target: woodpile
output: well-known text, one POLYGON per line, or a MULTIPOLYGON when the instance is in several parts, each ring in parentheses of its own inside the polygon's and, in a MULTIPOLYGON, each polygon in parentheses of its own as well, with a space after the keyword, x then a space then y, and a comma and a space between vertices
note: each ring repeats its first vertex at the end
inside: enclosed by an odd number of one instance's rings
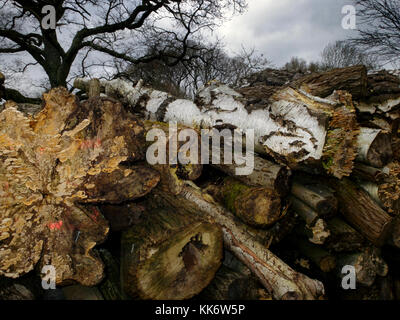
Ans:
MULTIPOLYGON (((201 90, 193 100, 178 99, 165 92, 153 90, 140 81, 134 84, 119 80, 107 81, 76 79, 74 86, 81 91, 81 100, 63 88, 53 89, 44 95, 40 112, 25 112, 22 106, 7 100, 0 117, 0 299, 49 298, 49 293, 36 289, 42 267, 52 265, 56 271, 56 284, 61 290, 53 299, 191 299, 255 299, 268 300, 357 299, 399 299, 400 275, 396 270, 400 263, 400 131, 400 79, 386 71, 368 74, 364 66, 356 66, 322 73, 299 76, 275 70, 267 70, 248 79, 243 87, 234 89, 214 81, 201 90), (197 164, 191 157, 188 163, 176 162, 165 164, 149 163, 146 154, 151 145, 145 138, 154 129, 166 133, 166 158, 174 158, 170 146, 184 147, 187 141, 175 141, 170 129, 174 123, 177 135, 193 128, 198 152, 203 146, 202 129, 254 131, 254 171, 241 175, 236 174, 244 162, 197 164), (356 273, 356 290, 346 290, 342 287, 343 267, 352 266, 356 273)), ((252 141, 247 139, 240 142, 247 148, 252 141)))

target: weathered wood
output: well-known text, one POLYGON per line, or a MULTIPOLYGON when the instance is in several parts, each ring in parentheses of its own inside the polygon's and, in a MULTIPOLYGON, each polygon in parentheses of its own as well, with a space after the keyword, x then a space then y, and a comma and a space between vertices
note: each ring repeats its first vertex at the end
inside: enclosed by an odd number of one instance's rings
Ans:
MULTIPOLYGON (((224 85, 213 82, 199 92, 194 102, 189 100, 177 99, 165 93, 145 87, 141 81, 135 87, 130 83, 119 80, 101 82, 107 95, 117 97, 124 103, 137 112, 142 112, 147 119, 166 122, 173 121, 190 126, 194 125, 205 128, 210 128, 223 126, 243 130, 254 130, 256 151, 272 156, 279 162, 295 167, 300 164, 317 165, 324 168, 328 173, 340 178, 351 173, 353 162, 356 155, 356 144, 358 129, 355 112, 350 95, 342 91, 338 91, 327 99, 323 99, 312 96, 305 92, 288 87, 283 88, 275 92, 256 106, 245 96, 224 85)), ((81 83, 88 83, 83 79, 77 79, 81 83)))
POLYGON ((134 298, 164 300, 178 300, 191 298, 199 293, 210 283, 221 264, 223 251, 223 242, 221 229, 215 225, 201 220, 187 212, 182 208, 159 207, 147 211, 142 222, 123 232, 122 237, 122 246, 121 277, 124 292, 134 298))
POLYGON ((188 208, 188 210, 201 216, 211 218, 222 228, 225 246, 229 250, 253 272, 268 291, 273 294, 275 299, 317 299, 324 294, 323 284, 316 280, 313 280, 302 274, 295 271, 273 254, 263 243, 259 241, 250 228, 241 226, 235 219, 232 214, 216 204, 213 199, 203 193, 195 188, 187 186, 178 197, 173 197, 165 193, 161 194, 162 198, 172 205, 173 204, 178 208, 183 207, 188 208))
POLYGON ((250 226, 262 228, 269 227, 273 225, 283 217, 284 211, 282 207, 280 196, 272 189, 261 187, 250 187, 231 177, 227 177, 217 184, 213 183, 209 185, 206 189, 212 196, 243 221, 250 226))
POLYGON ((317 219, 317 220, 314 225, 310 226, 309 226, 304 223, 299 223, 296 227, 295 229, 296 233, 302 236, 306 236, 307 237, 309 242, 319 245, 323 245, 325 242, 330 236, 330 230, 329 230, 326 222, 322 219, 317 219))
POLYGON ((291 85, 300 88, 313 95, 324 98, 329 96, 336 90, 343 90, 347 91, 352 95, 354 99, 359 99, 364 97, 367 95, 368 79, 366 66, 354 66, 344 68, 334 69, 326 72, 314 73, 305 76, 291 83, 291 85))
POLYGON ((99 79, 93 79, 89 81, 88 94, 89 99, 92 98, 100 97, 101 92, 101 88, 99 79))
POLYGON ((289 185, 291 172, 287 167, 279 165, 275 163, 262 158, 255 155, 254 160, 254 168, 253 172, 249 175, 237 175, 236 172, 237 167, 235 164, 229 165, 219 164, 221 165, 212 165, 227 174, 233 177, 250 186, 267 187, 272 189, 278 192, 281 196, 285 196, 288 192, 290 188, 289 185))
POLYGON ((330 190, 322 185, 303 184, 296 178, 292 185, 291 193, 306 204, 313 209, 318 213, 320 217, 324 217, 332 215, 337 212, 338 204, 337 198, 334 195, 330 190))
POLYGON ((58 285, 68 282, 75 281, 87 286, 94 286, 103 278, 103 263, 92 249, 96 244, 104 241, 109 230, 108 224, 97 208, 89 205, 83 206, 81 202, 122 202, 150 191, 158 182, 158 174, 151 171, 131 181, 130 176, 135 170, 121 164, 143 159, 143 125, 134 117, 126 112, 120 103, 108 98, 95 98, 79 104, 76 97, 63 88, 57 88, 44 95, 45 108, 35 116, 24 115, 16 109, 16 105, 11 102, 6 103, 6 108, 0 114, 0 274, 9 277, 16 278, 30 271, 38 264, 38 269, 45 265, 53 265, 56 269, 56 281, 58 285), (145 183, 137 189, 123 184, 126 183, 145 183), (104 182, 108 182, 108 189, 104 187, 104 182))
POLYGON ((342 181, 332 179, 330 185, 335 188, 341 211, 347 221, 376 246, 381 246, 390 238, 392 229, 393 219, 371 199, 367 192, 363 190, 348 179, 343 179, 342 181))

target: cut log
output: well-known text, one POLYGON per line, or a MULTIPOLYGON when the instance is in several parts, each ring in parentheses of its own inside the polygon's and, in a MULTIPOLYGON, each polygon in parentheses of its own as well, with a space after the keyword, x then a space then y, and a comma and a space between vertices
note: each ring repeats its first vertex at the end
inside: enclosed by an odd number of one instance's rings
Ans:
POLYGON ((354 99, 359 99, 367 96, 368 80, 366 66, 354 66, 352 67, 334 69, 326 72, 318 73, 314 73, 305 76, 291 83, 291 85, 301 89, 315 96, 323 98, 327 97, 332 94, 336 90, 343 90, 347 91, 352 95, 354 99))
POLYGON ((229 177, 224 179, 218 184, 210 184, 206 189, 214 198, 219 201, 229 210, 242 220, 242 221, 251 226, 261 228, 269 227, 273 225, 282 218, 283 213, 280 196, 272 189, 261 187, 250 187, 233 178, 229 177))
POLYGON ((223 266, 217 273, 214 279, 211 283, 200 295, 200 299, 209 300, 272 300, 272 299, 265 290, 259 284, 257 280, 253 277, 233 270, 223 266))
POLYGON ((393 222, 391 217, 371 199, 367 192, 358 187, 348 179, 338 180, 332 178, 330 185, 335 188, 341 211, 347 221, 354 227, 365 237, 377 246, 382 246, 391 236, 393 222))
POLYGON ((374 129, 362 127, 360 131, 360 135, 358 137, 358 155, 356 160, 364 163, 371 166, 379 168, 383 167, 391 161, 393 157, 391 134, 385 132, 379 129, 374 129))
POLYGON ((216 204, 212 198, 193 187, 187 186, 178 197, 174 197, 165 193, 160 194, 160 197, 176 208, 180 208, 185 207, 194 214, 204 217, 212 218, 223 230, 225 247, 229 250, 253 272, 268 291, 273 295, 275 299, 317 299, 324 295, 324 288, 321 282, 313 280, 302 274, 295 271, 273 254, 262 242, 258 241, 250 229, 242 226, 236 222, 232 214, 216 204))
MULTIPOLYGON (((244 132, 254 129, 256 151, 272 156, 280 163, 284 163, 291 167, 295 167, 306 162, 310 165, 318 165, 322 168, 322 164, 327 172, 339 178, 350 175, 356 153, 356 144, 358 129, 355 112, 350 95, 344 92, 337 92, 328 99, 316 98, 302 91, 287 87, 281 89, 266 97, 256 107, 252 102, 255 97, 249 98, 235 91, 224 85, 214 82, 199 92, 195 102, 181 99, 176 99, 166 93, 144 87, 141 81, 135 87, 130 83, 119 80, 101 82, 107 95, 121 98, 123 102, 137 112, 142 112, 148 119, 166 122, 173 121, 190 126, 196 125, 205 128, 210 128, 221 126, 236 128, 244 132)), ((80 87, 82 83, 88 83, 83 79, 76 79, 80 87)))
POLYGON ((279 165, 267 160, 257 156, 254 156, 254 168, 253 172, 249 175, 237 175, 236 172, 237 166, 234 164, 230 165, 226 165, 222 164, 218 165, 214 164, 214 166, 223 172, 239 180, 247 185, 251 186, 266 187, 274 190, 282 196, 286 196, 290 189, 289 185, 291 172, 287 167, 279 165))
POLYGON ((166 207, 150 210, 146 213, 141 224, 134 226, 128 230, 123 232, 122 239, 122 247, 121 276, 124 292, 134 298, 161 300, 177 300, 188 299, 198 294, 210 283, 221 264, 223 251, 223 242, 221 229, 216 225, 203 221, 179 208, 171 208, 166 207))
POLYGON ((43 110, 34 117, 20 113, 14 103, 8 102, 0 115, 0 275, 16 278, 30 271, 39 263, 39 270, 45 265, 53 265, 56 269, 56 284, 60 285, 66 282, 76 281, 83 285, 90 286, 96 285, 103 278, 103 265, 96 253, 92 250, 95 245, 104 241, 109 229, 106 221, 95 206, 83 206, 82 202, 127 201, 134 187, 123 185, 127 181, 134 184, 144 182, 145 186, 138 186, 141 195, 151 190, 158 182, 158 173, 142 176, 140 181, 131 181, 129 177, 134 171, 127 166, 121 167, 122 162, 131 162, 143 157, 143 125, 134 117, 124 111, 121 104, 109 99, 98 98, 79 104, 76 97, 63 88, 57 88, 44 95, 45 105, 43 110), (105 189, 103 184, 106 180, 110 189, 105 189), (123 179, 115 181, 109 177, 119 177, 123 179))
POLYGON ((332 192, 327 188, 322 185, 318 185, 304 184, 300 183, 299 180, 294 180, 292 187, 291 192, 294 196, 302 201, 317 212, 321 218, 322 217, 330 216, 336 213, 338 206, 338 202, 336 198, 332 192))

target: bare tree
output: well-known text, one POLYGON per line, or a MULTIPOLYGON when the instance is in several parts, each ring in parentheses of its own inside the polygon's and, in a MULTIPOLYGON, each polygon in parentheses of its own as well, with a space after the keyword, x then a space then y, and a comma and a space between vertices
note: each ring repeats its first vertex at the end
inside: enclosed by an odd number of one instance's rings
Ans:
POLYGON ((369 69, 373 69, 377 66, 374 60, 370 55, 364 53, 357 47, 353 44, 348 42, 342 41, 337 41, 327 45, 323 50, 321 54, 321 67, 326 70, 330 69, 346 67, 358 65, 365 65, 369 69))
POLYGON ((88 61, 93 66, 104 64, 105 60, 111 58, 132 64, 145 63, 160 59, 168 66, 175 66, 181 61, 187 61, 197 58, 195 54, 189 56, 188 51, 193 53, 198 49, 189 45, 201 37, 202 33, 211 30, 223 19, 227 17, 227 12, 242 12, 246 6, 246 0, 106 0, 0 0, 0 53, 12 54, 27 53, 33 58, 35 64, 40 65, 47 74, 51 87, 67 85, 68 77, 74 64, 84 73, 88 73, 88 61), (48 13, 41 13, 45 5, 52 5, 55 10, 56 29, 47 28, 41 23, 48 13), (96 58, 87 59, 96 52, 96 58), (149 47, 158 49, 149 52, 149 47))
POLYGON ((357 22, 358 36, 352 39, 351 42, 359 47, 368 54, 373 55, 381 61, 387 63, 400 63, 400 0, 355 0, 357 7, 357 22))

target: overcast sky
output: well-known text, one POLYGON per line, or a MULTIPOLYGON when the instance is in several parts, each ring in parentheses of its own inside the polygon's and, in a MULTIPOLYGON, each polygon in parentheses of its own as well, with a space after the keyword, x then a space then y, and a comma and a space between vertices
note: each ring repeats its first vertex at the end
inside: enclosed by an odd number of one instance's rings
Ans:
MULTIPOLYGON (((347 38, 351 35, 351 31, 342 29, 342 9, 344 5, 352 4, 352 0, 248 0, 248 9, 246 13, 233 18, 216 31, 217 36, 222 38, 231 52, 238 52, 243 44, 246 48, 255 48, 258 53, 263 53, 276 67, 280 67, 294 56, 300 57, 310 61, 319 59, 321 50, 329 43, 347 38)), ((7 85, 15 88, 28 95, 37 95, 43 90, 34 86, 45 76, 41 68, 31 68, 28 72, 8 74, 7 85)), ((20 60, 25 64, 31 61, 25 54, 20 60)), ((3 60, 0 64, 7 62, 3 60)))
POLYGON ((231 50, 239 50, 241 44, 255 48, 261 53, 265 54, 276 66, 280 66, 289 60, 293 56, 298 56, 308 60, 318 60, 320 53, 327 43, 348 38, 352 31, 342 29, 342 9, 344 5, 352 4, 352 0, 248 0, 249 7, 247 13, 233 18, 219 30, 225 42, 231 50))

